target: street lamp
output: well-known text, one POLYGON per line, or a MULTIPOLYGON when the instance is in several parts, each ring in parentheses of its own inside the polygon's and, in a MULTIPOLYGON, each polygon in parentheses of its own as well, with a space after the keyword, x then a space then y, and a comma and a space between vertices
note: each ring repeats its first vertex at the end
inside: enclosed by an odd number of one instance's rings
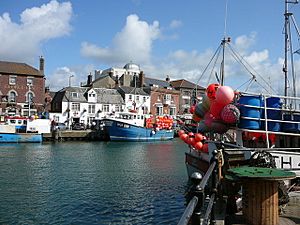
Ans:
POLYGON ((31 93, 30 95, 31 91, 31 84, 28 84, 28 92, 27 96, 28 100, 27 98, 28 102, 28 117, 30 117, 31 103, 31 99, 32 101, 31 97, 31 93))
MULTIPOLYGON (((69 130, 70 128, 70 99, 71 93, 70 95, 70 90, 68 90, 68 106, 67 111, 68 109, 67 122, 67 126, 69 130)), ((75 76, 71 74, 70 76, 69 74, 69 87, 71 87, 71 78, 75 76)))

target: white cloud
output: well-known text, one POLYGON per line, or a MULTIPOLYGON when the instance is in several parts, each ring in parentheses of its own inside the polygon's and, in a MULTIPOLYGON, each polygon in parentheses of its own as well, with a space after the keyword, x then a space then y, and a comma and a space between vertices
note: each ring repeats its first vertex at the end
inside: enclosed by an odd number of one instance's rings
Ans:
POLYGON ((100 47, 94 44, 83 42, 81 46, 81 54, 86 57, 91 58, 97 61, 105 62, 111 64, 120 63, 122 64, 131 60, 134 62, 141 64, 149 63, 151 59, 151 54, 153 42, 154 41, 159 38, 160 33, 159 24, 156 20, 153 24, 149 24, 145 21, 141 21, 138 16, 133 14, 128 16, 124 27, 121 32, 117 33, 109 47, 100 47))
MULTIPOLYGON (((283 94, 283 85, 282 60, 278 59, 278 61, 272 62, 269 56, 269 50, 267 49, 252 51, 250 50, 255 46, 256 40, 256 34, 252 32, 249 36, 243 35, 232 41, 230 45, 234 52, 227 48, 225 58, 225 84, 244 91, 248 86, 252 77, 251 73, 256 76, 256 82, 252 82, 249 91, 265 92, 267 90, 277 94, 283 94), (240 57, 239 62, 234 58, 240 57)), ((171 80, 180 79, 186 79, 192 82, 197 83, 202 86, 207 86, 208 83, 216 82, 215 74, 220 75, 220 68, 222 55, 221 51, 217 61, 212 61, 204 74, 203 73, 218 46, 216 46, 216 49, 208 49, 204 52, 179 50, 172 52, 163 60, 157 60, 149 70, 144 70, 146 74, 153 75, 160 79, 165 79, 165 75, 170 75, 171 80)), ((295 67, 298 68, 298 75, 300 72, 300 60, 295 62, 295 67)))
MULTIPOLYGON (((83 83, 86 83, 88 74, 89 74, 96 69, 93 65, 77 65, 75 66, 66 66, 57 68, 51 75, 52 76, 47 76, 46 82, 46 86, 51 87, 49 88, 53 91, 57 91, 65 87, 69 86, 69 82, 71 82, 71 86, 80 86, 82 82, 83 83), (74 76, 72 77, 70 79, 70 76, 74 76)), ((94 76, 93 72, 92 75, 94 76)))
POLYGON ((16 23, 12 21, 8 13, 4 13, 0 18, 0 44, 1 42, 0 55, 1 59, 6 60, 19 61, 31 63, 36 60, 37 55, 39 55, 41 43, 50 39, 57 38, 69 34, 71 30, 70 22, 72 15, 72 7, 70 2, 59 3, 55 0, 52 1, 39 7, 34 7, 23 11, 20 16, 20 23, 16 23))
POLYGON ((183 21, 177 20, 172 20, 170 24, 170 28, 173 29, 175 29, 181 27, 183 25, 182 22, 183 21))

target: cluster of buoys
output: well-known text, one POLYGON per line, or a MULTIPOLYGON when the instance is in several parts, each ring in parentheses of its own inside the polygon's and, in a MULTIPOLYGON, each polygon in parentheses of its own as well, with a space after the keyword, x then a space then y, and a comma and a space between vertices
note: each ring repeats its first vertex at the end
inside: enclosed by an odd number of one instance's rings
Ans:
POLYGON ((207 138, 207 137, 200 133, 195 133, 195 134, 192 132, 187 133, 183 130, 179 130, 178 133, 179 136, 182 141, 183 139, 183 141, 197 150, 200 151, 207 153, 208 151, 208 144, 203 142, 208 139, 207 138))
POLYGON ((171 117, 165 116, 153 116, 151 117, 146 119, 146 126, 147 128, 164 129, 172 129, 173 123, 173 119, 171 117))
POLYGON ((240 116, 240 112, 238 108, 234 105, 232 103, 235 97, 235 93, 231 87, 227 86, 222 86, 218 84, 210 84, 206 90, 206 94, 203 98, 201 103, 196 104, 196 105, 190 108, 190 111, 193 115, 193 120, 199 123, 199 130, 202 132, 208 132, 210 131, 218 133, 225 133, 229 129, 230 125, 235 124, 238 122, 240 116))

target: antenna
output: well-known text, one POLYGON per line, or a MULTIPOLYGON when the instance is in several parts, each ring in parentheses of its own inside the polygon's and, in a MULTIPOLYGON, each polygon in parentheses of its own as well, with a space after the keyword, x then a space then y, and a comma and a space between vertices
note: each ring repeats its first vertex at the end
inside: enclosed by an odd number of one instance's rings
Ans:
POLYGON ((226 38, 227 24, 227 17, 228 13, 227 15, 228 7, 228 1, 230 0, 226 0, 225 8, 225 12, 224 25, 224 40, 226 38))

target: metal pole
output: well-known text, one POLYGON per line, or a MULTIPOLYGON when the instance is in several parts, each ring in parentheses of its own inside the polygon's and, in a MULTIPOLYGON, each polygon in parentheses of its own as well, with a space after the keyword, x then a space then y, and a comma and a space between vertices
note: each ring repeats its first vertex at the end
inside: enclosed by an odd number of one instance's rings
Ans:
POLYGON ((31 86, 32 85, 28 84, 28 93, 27 98, 28 96, 28 116, 30 119, 30 114, 31 106, 30 108, 31 103, 30 94, 31 90, 31 86))
MULTIPOLYGON (((288 74, 287 67, 288 56, 287 52, 288 44, 288 31, 287 33, 288 25, 288 3, 289 2, 285 1, 285 14, 284 12, 285 20, 285 30, 284 28, 285 42, 284 59, 284 68, 283 66, 284 78, 285 82, 284 83, 285 87, 284 88, 284 96, 287 96, 288 89, 287 84, 288 80, 287 78, 288 74)), ((285 99, 284 102, 287 107, 287 99, 285 99)))
MULTIPOLYGON (((67 126, 69 130, 70 128, 70 98, 71 94, 70 93, 70 88, 69 90, 68 88, 68 109, 67 122, 67 126)), ((70 75, 69 78, 69 88, 72 86, 71 85, 71 78, 75 76, 74 75, 70 75)))
POLYGON ((223 57, 222 55, 223 60, 222 58, 221 71, 221 84, 219 84, 223 86, 224 85, 225 67, 224 69, 225 65, 225 49, 226 41, 224 36, 224 39, 222 41, 222 48, 223 46, 222 50, 223 49, 222 53, 223 57))

